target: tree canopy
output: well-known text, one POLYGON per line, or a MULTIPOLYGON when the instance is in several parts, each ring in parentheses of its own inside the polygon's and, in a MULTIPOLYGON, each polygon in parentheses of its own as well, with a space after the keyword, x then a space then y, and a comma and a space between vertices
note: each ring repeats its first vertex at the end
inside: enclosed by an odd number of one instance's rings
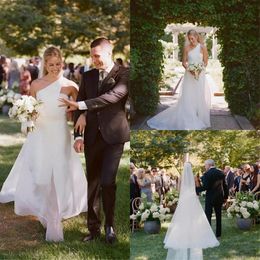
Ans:
POLYGON ((225 165, 229 165, 233 167, 238 167, 245 163, 251 163, 259 160, 260 154, 260 146, 259 144, 260 132, 254 131, 132 131, 131 136, 131 160, 135 162, 138 167, 159 166, 157 167, 169 168, 173 166, 178 169, 178 165, 182 162, 183 157, 186 152, 195 157, 202 163, 207 159, 211 158, 215 161, 217 166, 222 168, 225 165))
POLYGON ((37 55, 40 49, 47 45, 55 45, 61 48, 66 57, 72 53, 86 55, 89 51, 89 43, 95 38, 101 36, 109 37, 115 44, 116 50, 128 55, 129 53, 129 0, 111 0, 109 1, 101 0, 12 0, 14 1, 3 0, 0 4, 1 11, 0 14, 0 23, 1 39, 5 42, 7 47, 11 48, 19 54, 24 55, 37 55))

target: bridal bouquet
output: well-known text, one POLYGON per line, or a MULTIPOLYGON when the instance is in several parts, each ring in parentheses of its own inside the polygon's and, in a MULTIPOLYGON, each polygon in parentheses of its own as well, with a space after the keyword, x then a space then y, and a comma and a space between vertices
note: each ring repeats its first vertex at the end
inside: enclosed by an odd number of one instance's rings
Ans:
POLYGON ((156 220, 160 222, 165 220, 169 218, 167 217, 171 218, 171 216, 170 214, 166 214, 170 212, 169 208, 166 208, 162 205, 158 205, 155 203, 151 202, 147 202, 146 197, 146 195, 142 195, 142 202, 140 205, 136 214, 132 214, 129 219, 133 219, 138 221, 139 222, 152 221, 156 220))
POLYGON ((260 206, 260 202, 255 200, 254 199, 252 195, 244 193, 237 193, 236 197, 233 201, 232 205, 227 209, 227 216, 230 218, 235 217, 247 219, 248 218, 257 216, 260 212, 259 210, 260 206))
POLYGON ((42 103, 42 102, 37 100, 33 97, 32 96, 22 95, 21 98, 13 102, 13 106, 10 108, 9 113, 9 117, 12 118, 18 119, 22 124, 21 126, 21 130, 23 133, 27 133, 33 131, 35 127, 34 125, 34 121, 36 120, 39 115, 39 108, 42 103))
POLYGON ((192 72, 193 74, 194 72, 194 77, 197 81, 199 79, 199 75, 204 68, 204 67, 203 63, 192 63, 188 65, 188 71, 192 72))

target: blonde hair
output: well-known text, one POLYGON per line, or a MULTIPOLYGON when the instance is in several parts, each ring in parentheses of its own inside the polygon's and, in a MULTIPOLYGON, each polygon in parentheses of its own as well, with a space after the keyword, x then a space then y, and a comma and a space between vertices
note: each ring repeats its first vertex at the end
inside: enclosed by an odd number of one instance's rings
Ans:
POLYGON ((62 62, 62 55, 60 49, 56 48, 58 47, 52 46, 50 47, 49 47, 44 51, 42 65, 42 70, 41 77, 47 75, 47 71, 45 67, 45 65, 47 61, 48 58, 52 57, 56 57, 60 59, 62 62))
POLYGON ((195 36, 196 37, 198 42, 202 45, 203 45, 203 39, 201 35, 195 30, 194 29, 190 29, 187 33, 187 38, 192 35, 193 36, 195 36))

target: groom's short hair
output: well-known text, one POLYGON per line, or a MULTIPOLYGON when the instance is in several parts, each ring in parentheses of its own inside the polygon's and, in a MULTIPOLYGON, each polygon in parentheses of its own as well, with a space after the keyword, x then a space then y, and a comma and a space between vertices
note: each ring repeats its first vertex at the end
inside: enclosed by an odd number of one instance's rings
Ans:
POLYGON ((111 50, 113 49, 113 45, 111 43, 108 39, 104 37, 99 37, 101 38, 98 38, 91 42, 90 47, 91 49, 101 45, 106 46, 111 48, 111 50))
POLYGON ((212 166, 215 166, 215 164, 214 160, 210 159, 209 159, 205 161, 205 164, 212 166))

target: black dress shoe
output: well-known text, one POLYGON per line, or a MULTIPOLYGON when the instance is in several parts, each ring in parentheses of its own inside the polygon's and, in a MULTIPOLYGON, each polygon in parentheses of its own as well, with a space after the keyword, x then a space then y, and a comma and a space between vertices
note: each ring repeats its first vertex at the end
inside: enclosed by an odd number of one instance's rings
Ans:
POLYGON ((83 242, 89 242, 97 239, 100 238, 100 233, 90 233, 88 234, 87 235, 87 236, 83 238, 83 242))
POLYGON ((106 234, 106 241, 108 244, 112 244, 115 243, 116 239, 116 235, 112 226, 109 226, 105 228, 106 234))

